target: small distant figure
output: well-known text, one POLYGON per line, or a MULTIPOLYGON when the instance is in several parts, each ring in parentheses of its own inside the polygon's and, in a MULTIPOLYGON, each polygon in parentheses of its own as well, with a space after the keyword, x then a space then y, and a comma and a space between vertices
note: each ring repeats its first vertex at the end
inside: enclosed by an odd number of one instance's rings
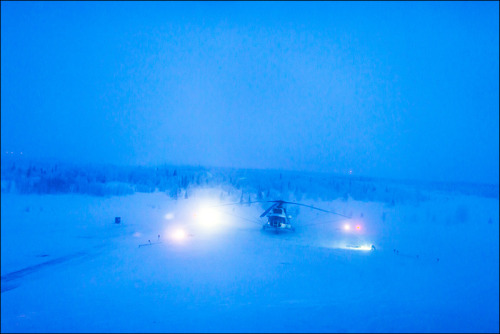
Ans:
POLYGON ((397 252, 396 251, 396 249, 393 249, 393 253, 397 252))
POLYGON ((396 254, 398 255, 399 254, 399 250, 396 250, 396 254))
POLYGON ((375 251, 376 249, 374 245, 372 245, 371 248, 372 251, 375 251))
POLYGON ((439 258, 437 258, 437 262, 439 262, 439 258))
POLYGON ((151 244, 151 242, 152 241, 148 240, 149 244, 151 244))
POLYGON ((121 217, 115 217, 115 224, 120 224, 121 220, 121 217))
POLYGON ((160 239, 160 234, 158 234, 158 242, 160 239))

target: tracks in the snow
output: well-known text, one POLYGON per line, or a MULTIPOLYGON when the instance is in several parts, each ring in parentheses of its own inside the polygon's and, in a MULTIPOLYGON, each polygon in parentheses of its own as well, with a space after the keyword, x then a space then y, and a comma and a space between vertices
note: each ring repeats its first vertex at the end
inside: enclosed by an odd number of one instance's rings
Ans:
MULTIPOLYGON (((33 274, 46 269, 78 259, 82 259, 85 257, 89 257, 95 255, 95 253, 87 250, 88 251, 80 251, 63 256, 21 269, 1 276, 1 293, 17 288, 20 285, 23 278, 28 275, 33 274)), ((104 246, 97 246, 92 249, 98 249, 104 246)))

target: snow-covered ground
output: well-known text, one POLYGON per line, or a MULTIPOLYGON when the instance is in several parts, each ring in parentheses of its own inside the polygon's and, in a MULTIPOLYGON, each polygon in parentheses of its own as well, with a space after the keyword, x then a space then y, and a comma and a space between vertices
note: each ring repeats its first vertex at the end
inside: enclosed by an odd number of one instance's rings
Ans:
MULTIPOLYGON (((1 332, 262 332, 499 332, 499 200, 493 198, 435 193, 430 200, 392 204, 346 200, 324 201, 302 198, 301 202, 352 216, 351 220, 302 207, 293 220, 296 224, 296 233, 277 234, 261 231, 263 220, 258 218, 265 206, 258 204, 221 207, 206 213, 203 207, 220 203, 220 188, 194 189, 188 199, 174 200, 162 192, 103 197, 73 194, 41 195, 1 193, 1 332), (346 249, 346 245, 375 245, 375 250, 346 249), (122 224, 114 224, 114 216, 121 216, 122 224)), ((239 201, 239 197, 235 195, 224 202, 239 201)))

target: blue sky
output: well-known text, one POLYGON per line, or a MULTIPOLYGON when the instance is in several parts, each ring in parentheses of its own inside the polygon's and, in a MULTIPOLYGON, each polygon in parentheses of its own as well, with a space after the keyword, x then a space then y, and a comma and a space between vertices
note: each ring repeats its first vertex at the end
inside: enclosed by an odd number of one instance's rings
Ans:
POLYGON ((21 152, 28 158, 52 157, 66 161, 147 165, 165 163, 332 172, 409 179, 499 183, 499 33, 498 2, 318 2, 227 2, 213 3, 179 2, 1 2, 1 137, 2 157, 6 151, 21 152))

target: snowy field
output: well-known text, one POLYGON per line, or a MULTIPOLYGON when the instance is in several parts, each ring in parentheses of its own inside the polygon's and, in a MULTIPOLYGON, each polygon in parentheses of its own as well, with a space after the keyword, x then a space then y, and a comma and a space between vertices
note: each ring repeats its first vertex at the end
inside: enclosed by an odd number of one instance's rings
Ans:
MULTIPOLYGON (((1 193, 1 332, 377 332, 499 332, 499 200, 494 198, 435 192, 428 200, 391 205, 377 201, 338 200, 326 201, 303 198, 300 202, 352 216, 350 220, 301 207, 294 217, 296 233, 278 234, 261 231, 263 220, 258 217, 266 207, 260 204, 228 206, 207 212, 203 207, 220 203, 221 188, 196 188, 187 199, 174 200, 163 192, 141 193, 119 196, 98 197, 80 194, 58 194, 46 195, 1 193), (346 246, 374 246, 376 250, 348 249, 346 246), (114 224, 115 216, 121 216, 121 224, 114 224)), ((233 195, 222 202, 239 202, 239 196, 233 195)))

